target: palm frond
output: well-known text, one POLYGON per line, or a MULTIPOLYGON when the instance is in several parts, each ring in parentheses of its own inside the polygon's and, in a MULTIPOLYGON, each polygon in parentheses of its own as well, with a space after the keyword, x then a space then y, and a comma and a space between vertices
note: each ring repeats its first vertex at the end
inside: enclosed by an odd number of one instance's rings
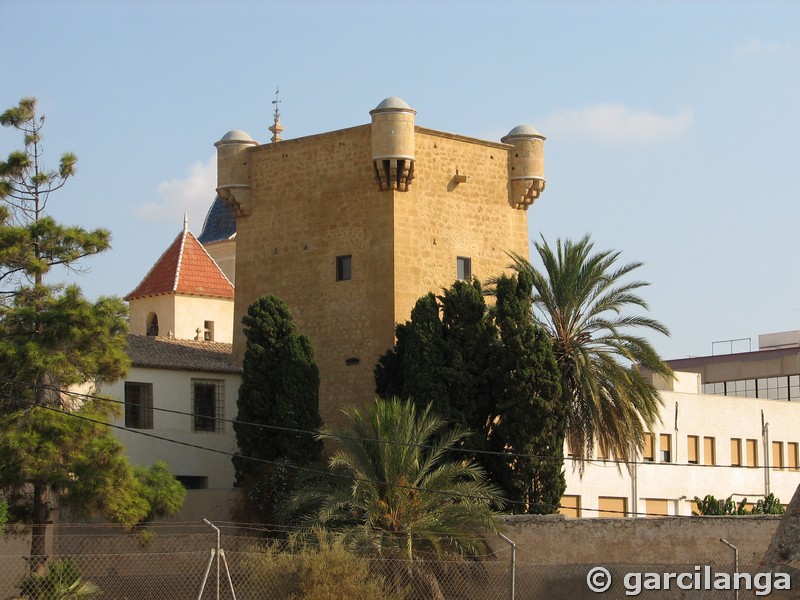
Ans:
POLYGON ((594 457, 594 449, 598 446, 616 454, 618 458, 629 458, 632 449, 641 448, 645 431, 652 427, 658 418, 661 401, 657 390, 634 368, 639 365, 668 378, 674 376, 647 339, 629 334, 629 330, 636 329, 669 335, 668 328, 656 320, 640 314, 629 314, 628 309, 648 310, 647 302, 636 292, 650 284, 641 280, 623 281, 644 263, 638 261, 619 265, 620 251, 594 251, 593 243, 587 234, 577 241, 557 239, 553 247, 542 237, 534 243, 541 270, 519 254, 510 254, 512 268, 529 276, 532 282, 531 294, 534 317, 552 339, 562 379, 562 398, 570 407, 567 441, 574 456, 580 459, 594 457))

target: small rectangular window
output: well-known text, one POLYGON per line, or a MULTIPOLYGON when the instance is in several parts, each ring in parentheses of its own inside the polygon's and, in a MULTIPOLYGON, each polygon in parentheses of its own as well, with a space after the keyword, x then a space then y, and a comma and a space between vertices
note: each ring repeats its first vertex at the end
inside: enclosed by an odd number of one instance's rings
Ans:
POLYGON ((596 458, 602 460, 607 460, 609 456, 606 448, 599 444, 598 445, 596 451, 596 458))
POLYGON ((598 499, 598 517, 615 518, 627 517, 627 498, 623 497, 606 497, 600 496, 598 499))
POLYGON ((664 517, 669 516, 669 501, 666 499, 656 499, 646 498, 645 503, 646 517, 664 517))
POLYGON ((786 464, 789 469, 796 470, 798 469, 798 442, 787 442, 787 462, 786 464))
POLYGON ((214 341, 214 321, 204 321, 204 341, 214 341))
POLYGON ((644 435, 643 460, 649 462, 654 462, 654 442, 653 435, 647 431, 644 435))
POLYGON ((208 489, 208 476, 194 476, 176 475, 175 478, 178 482, 182 484, 185 489, 208 489))
POLYGON ((470 280, 472 277, 471 258, 467 257, 460 257, 460 255, 457 259, 457 280, 470 280))
POLYGON ((224 429, 223 425, 224 411, 224 380, 210 380, 192 379, 192 407, 193 431, 200 432, 221 433, 224 429))
POLYGON ((731 466, 742 466, 742 443, 740 439, 731 439, 731 466))
POLYGON ((352 255, 336 256, 336 281, 344 281, 351 280, 352 276, 352 255))
POLYGON ((687 463, 692 464, 698 464, 699 444, 699 440, 698 436, 694 435, 688 435, 687 438, 687 463))
POLYGON ((748 467, 758 467, 757 448, 757 440, 753 439, 747 439, 746 442, 747 459, 747 463, 746 463, 748 467))
POLYGON ((662 434, 659 436, 660 458, 661 462, 667 463, 671 462, 671 434, 662 434))
POLYGON ((704 437, 704 465, 716 465, 715 448, 715 438, 711 437, 704 437))
POLYGON ((148 429, 153 429, 153 383, 125 382, 124 392, 125 394, 125 428, 148 429))
POLYGON ((777 469, 781 469, 784 467, 783 456, 783 442, 777 441, 772 443, 772 464, 773 468, 777 469))
POLYGON ((581 514, 581 497, 578 495, 565 495, 561 497, 558 513, 573 518, 580 518, 581 514))

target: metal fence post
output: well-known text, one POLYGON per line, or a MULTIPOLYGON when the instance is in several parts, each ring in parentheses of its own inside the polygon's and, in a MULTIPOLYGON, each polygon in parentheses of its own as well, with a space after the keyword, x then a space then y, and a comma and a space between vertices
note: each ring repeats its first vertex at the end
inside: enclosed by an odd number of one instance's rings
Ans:
POLYGON ((509 538, 501 533, 497 534, 505 541, 510 544, 511 548, 511 562, 510 585, 510 600, 515 600, 515 591, 516 569, 516 544, 509 538))
POLYGON ((220 560, 221 542, 220 535, 221 537, 220 529, 218 528, 205 518, 201 521, 216 532, 216 600, 220 600, 220 560))
MULTIPOLYGON (((739 559, 738 548, 733 545, 724 538, 720 538, 720 542, 724 544, 730 548, 734 551, 734 572, 731 578, 733 580, 738 572, 739 568, 739 559)), ((738 584, 735 588, 735 594, 734 596, 735 600, 739 600, 738 584)))

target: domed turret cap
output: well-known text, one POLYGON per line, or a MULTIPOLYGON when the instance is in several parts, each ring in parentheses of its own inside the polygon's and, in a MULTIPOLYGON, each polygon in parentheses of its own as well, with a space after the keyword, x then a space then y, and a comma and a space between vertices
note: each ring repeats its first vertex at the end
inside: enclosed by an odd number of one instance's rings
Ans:
POLYGON ((410 112, 416 115, 416 111, 409 106, 405 101, 398 97, 392 96, 386 98, 375 107, 369 114, 373 114, 379 112, 410 112))
POLYGON ((524 137, 534 137, 542 139, 546 139, 544 135, 537 131, 533 126, 526 124, 515 126, 505 137, 501 138, 501 142, 505 143, 509 140, 524 137))
POLYGON ((214 144, 216 145, 237 143, 254 144, 258 143, 247 133, 239 129, 235 129, 228 132, 217 142, 214 144))

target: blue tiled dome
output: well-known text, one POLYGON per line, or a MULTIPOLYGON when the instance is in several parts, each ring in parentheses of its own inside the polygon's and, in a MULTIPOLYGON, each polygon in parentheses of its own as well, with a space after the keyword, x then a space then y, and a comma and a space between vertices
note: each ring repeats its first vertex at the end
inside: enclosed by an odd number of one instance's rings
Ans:
POLYGON ((227 205, 217 196, 211 206, 206 216, 201 234, 197 238, 202 244, 206 244, 230 239, 236 235, 236 219, 233 210, 227 205))

